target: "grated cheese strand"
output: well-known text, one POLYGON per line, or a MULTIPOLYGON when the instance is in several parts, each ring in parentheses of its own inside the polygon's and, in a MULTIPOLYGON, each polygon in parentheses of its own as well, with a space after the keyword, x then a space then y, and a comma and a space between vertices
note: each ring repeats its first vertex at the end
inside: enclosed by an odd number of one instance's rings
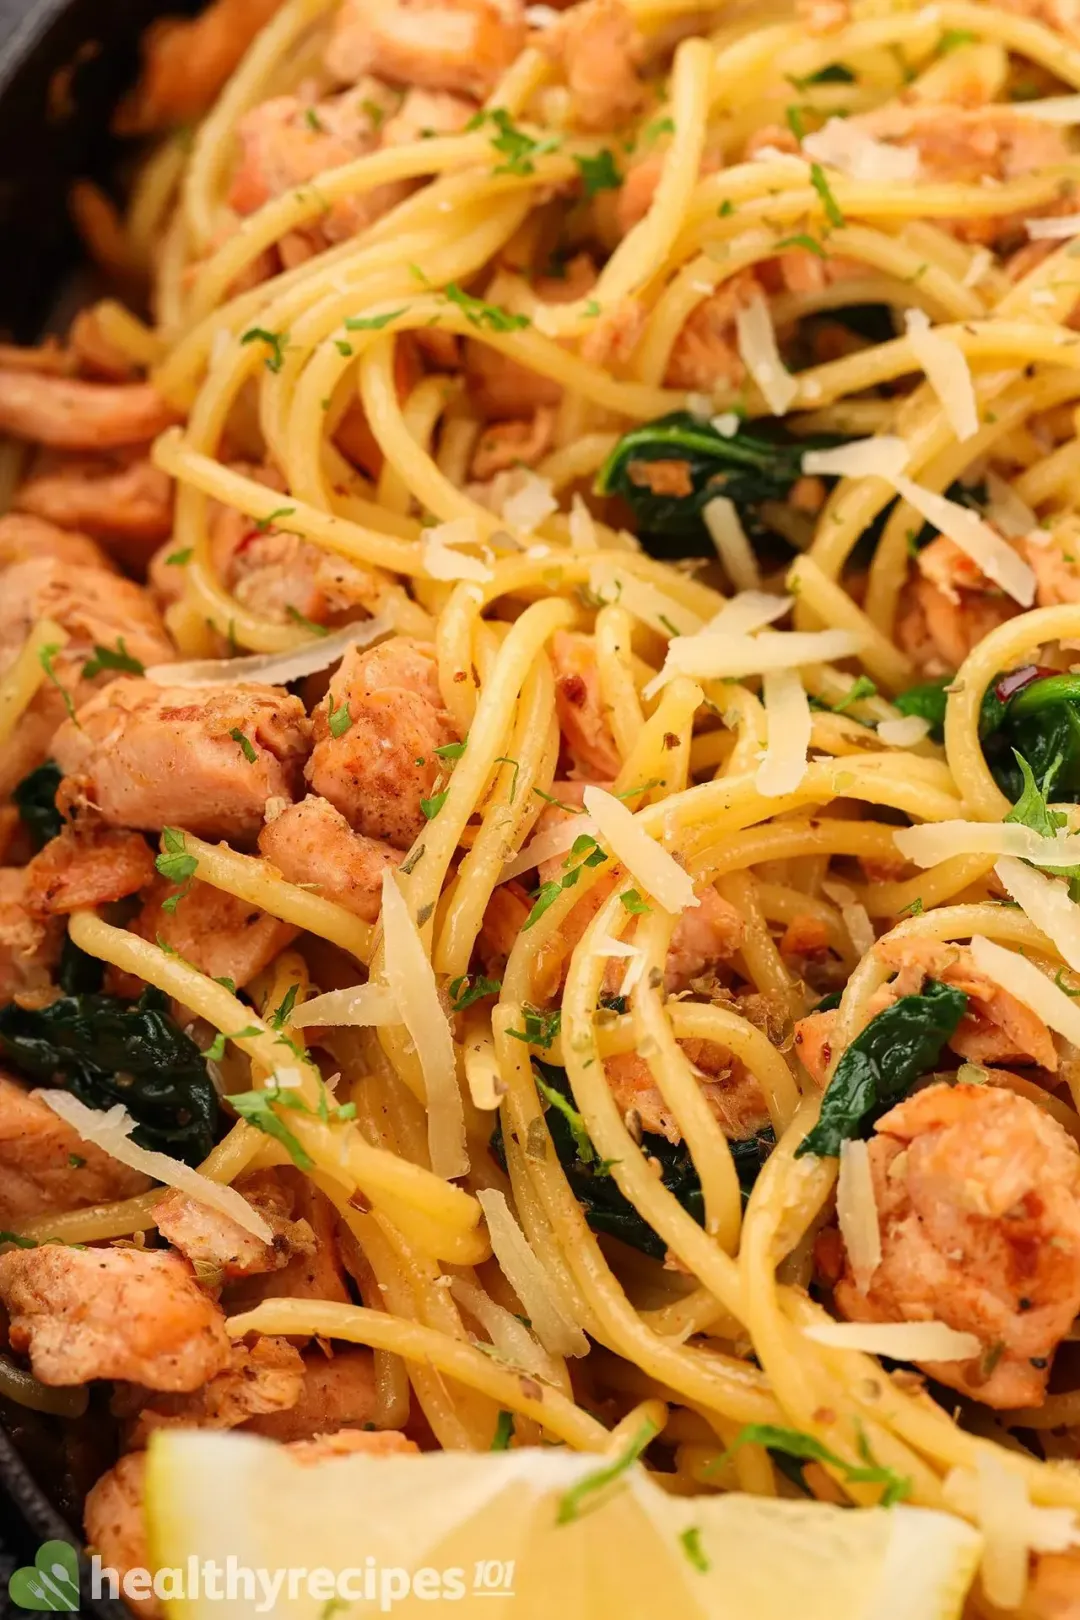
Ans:
POLYGON ((1080 1008, 1031 961, 981 936, 974 936, 971 942, 972 957, 978 969, 1036 1013, 1048 1027, 1075 1044, 1080 1044, 1080 1008))
POLYGON ((740 520, 737 508, 729 498, 717 495, 702 508, 702 516, 728 578, 738 591, 760 589, 761 577, 755 552, 740 520))
POLYGON ((951 820, 894 830, 894 842, 904 858, 921 867, 928 867, 960 855, 973 854, 993 854, 1033 861, 1042 866, 1066 866, 1080 863, 1080 834, 1060 834, 1056 837, 1044 836, 1021 824, 975 822, 964 820, 951 820))
POLYGON ((455 1050, 448 1019, 441 1002, 431 962, 392 871, 383 873, 381 917, 385 950, 384 976, 417 1052, 425 1084, 431 1166, 436 1175, 449 1179, 465 1174, 469 1168, 463 1105, 457 1078, 455 1050))
POLYGON ((120 1102, 103 1112, 89 1108, 68 1092, 58 1089, 39 1089, 32 1094, 75 1130, 83 1140, 92 1143, 121 1163, 183 1193, 200 1204, 214 1209, 264 1243, 273 1243, 273 1230, 240 1193, 230 1186, 213 1181, 196 1170, 164 1153, 143 1148, 130 1139, 136 1123, 120 1102))
POLYGON ((877 435, 872 437, 825 449, 806 451, 803 456, 802 469, 805 474, 856 478, 876 476, 891 480, 905 469, 910 458, 909 447, 903 439, 894 435, 877 435))
POLYGON ((401 1024, 401 1016, 397 1003, 386 986, 371 982, 335 990, 312 998, 294 1007, 289 1019, 291 1024, 299 1029, 322 1025, 362 1027, 401 1024))
POLYGON ((750 305, 739 309, 736 319, 738 350, 743 363, 759 389, 773 415, 783 417, 798 393, 798 383, 786 369, 780 356, 768 304, 758 296, 750 305))
POLYGON ((934 331, 925 310, 914 308, 907 311, 905 317, 908 338, 916 358, 941 404, 958 441, 962 442, 976 434, 979 428, 978 411, 972 375, 966 357, 956 342, 934 331))
POLYGON ((893 145, 877 140, 858 127, 856 121, 833 117, 818 131, 803 137, 802 151, 815 161, 825 164, 856 180, 874 182, 908 182, 917 178, 921 166, 917 149, 893 145))
POLYGON ((982 1353, 983 1345, 974 1334, 958 1331, 941 1321, 882 1323, 833 1322, 803 1327, 804 1337, 831 1348, 856 1350, 904 1361, 964 1361, 973 1359, 982 1353))
POLYGON ((767 744, 764 758, 756 773, 755 784, 759 792, 768 797, 779 797, 793 791, 804 778, 807 768, 807 755, 811 740, 812 718, 808 699, 798 672, 792 669, 768 671, 763 678, 763 692, 767 721, 767 744))
POLYGON ((533 1251, 510 1209, 504 1194, 494 1188, 477 1191, 477 1197, 483 1209, 494 1254, 507 1280, 516 1293, 539 1341, 550 1354, 581 1357, 589 1352, 588 1340, 563 1299, 557 1282, 533 1251))
POLYGON ((839 1227, 858 1289, 865 1295, 882 1258, 880 1227, 867 1142, 859 1140, 847 1140, 841 1144, 837 1190, 837 1214, 839 1227))
MULTIPOLYGON (((1039 872, 1019 859, 1006 856, 995 863, 995 871, 1010 895, 1022 908, 1031 921, 1051 940, 1065 961, 1076 971, 1080 971, 1080 907, 1071 899, 1066 884, 1058 878, 1039 872)), ((1080 836, 1074 835, 1069 841, 1080 845, 1080 836)))
POLYGON ((584 803, 598 830, 600 840, 614 857, 622 863, 636 880, 641 888, 672 914, 677 915, 687 908, 699 905, 690 876, 664 848, 646 833, 630 810, 611 794, 593 784, 584 789, 584 803))
POLYGON ((195 687, 256 682, 281 685, 328 668, 340 660, 351 645, 364 646, 393 633, 395 626, 389 617, 378 616, 347 626, 331 635, 314 639, 295 649, 280 653, 258 654, 225 659, 207 659, 155 665, 146 669, 145 678, 158 684, 195 687))
POLYGON ((977 564, 984 574, 1024 607, 1031 607, 1035 597, 1035 576, 1033 571, 993 529, 974 512, 942 495, 927 490, 903 475, 897 475, 893 481, 898 492, 928 523, 950 539, 977 564))

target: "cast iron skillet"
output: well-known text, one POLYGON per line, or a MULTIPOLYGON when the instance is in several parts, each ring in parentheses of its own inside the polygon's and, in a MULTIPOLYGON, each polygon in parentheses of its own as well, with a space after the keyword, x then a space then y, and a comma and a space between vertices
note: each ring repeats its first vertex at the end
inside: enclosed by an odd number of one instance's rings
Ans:
MULTIPOLYGON (((80 260, 78 245, 68 217, 65 195, 72 180, 88 175, 108 184, 124 152, 107 133, 111 108, 135 75, 139 35, 156 14, 196 9, 191 0, 0 0, 0 335, 32 342, 80 260)), ((0 1401, 0 1569, 5 1575, 19 1563, 31 1562, 38 1543, 53 1537, 81 1545, 81 1497, 97 1466, 93 1436, 101 1426, 92 1416, 75 1453, 64 1447, 59 1423, 0 1401)), ((84 1595, 80 1612, 104 1620, 131 1620, 122 1604, 106 1601, 94 1604, 84 1595)), ((6 1580, 0 1582, 0 1614, 5 1613, 6 1580)), ((82 1591, 89 1595, 89 1569, 84 1563, 82 1591)))

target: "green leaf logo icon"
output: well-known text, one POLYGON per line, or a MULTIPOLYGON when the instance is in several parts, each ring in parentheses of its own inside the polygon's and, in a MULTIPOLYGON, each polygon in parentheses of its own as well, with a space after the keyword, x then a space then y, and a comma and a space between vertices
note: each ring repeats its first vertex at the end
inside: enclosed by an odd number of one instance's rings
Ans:
POLYGON ((79 1575, 77 1555, 72 1546, 61 1540, 49 1540, 37 1550, 34 1566, 16 1570, 9 1581, 9 1599, 18 1607, 28 1611, 76 1613, 79 1607, 79 1575))

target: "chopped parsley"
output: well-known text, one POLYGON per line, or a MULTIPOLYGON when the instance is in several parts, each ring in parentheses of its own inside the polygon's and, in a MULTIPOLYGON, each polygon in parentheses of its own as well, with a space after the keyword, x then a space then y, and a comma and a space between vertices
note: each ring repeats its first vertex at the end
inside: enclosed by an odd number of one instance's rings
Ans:
POLYGON ((39 649, 38 657, 41 667, 49 681, 55 686, 62 696, 65 708, 70 719, 78 726, 74 702, 70 692, 63 684, 56 673, 53 661, 62 648, 60 643, 51 643, 39 649))
POLYGON ((335 708, 331 694, 328 699, 328 724, 331 735, 335 738, 340 738, 352 726, 352 717, 347 701, 335 708))
POLYGON ((197 858, 187 852, 185 834, 177 828, 165 827, 162 831, 162 851, 155 859, 155 867, 160 875, 179 886, 178 891, 162 902, 162 910, 169 914, 174 913, 181 899, 187 894, 198 865, 197 858))
POLYGON ((449 788, 435 794, 429 798, 421 798, 420 807, 426 819, 430 821, 436 817, 443 807, 448 796, 449 788))
POLYGON ((654 120, 646 126, 642 133, 642 145, 652 145, 662 134, 675 134, 675 122, 669 115, 654 120))
POLYGON ((632 888, 620 894, 620 901, 627 912, 632 915, 649 914, 652 909, 642 898, 637 888, 632 888))
POLYGON ((688 1560, 697 1571, 704 1574, 709 1572, 713 1566, 701 1546, 701 1529, 697 1526, 690 1526, 680 1534, 679 1541, 688 1560))
POLYGON ((658 1432, 657 1425, 646 1421, 629 1440, 623 1450, 611 1461, 591 1472, 566 1492, 560 1500, 556 1516, 557 1526, 577 1520, 581 1513, 582 1502, 623 1476, 639 1459, 658 1432))
POLYGON ((460 309, 471 325, 500 333, 507 333, 527 328, 531 323, 527 316, 510 312, 496 305, 490 304, 465 292, 455 281, 445 287, 445 298, 460 309))
POLYGON ((288 617, 308 631, 314 636, 325 637, 329 633, 326 627, 318 624, 301 614, 292 604, 288 604, 286 610, 288 617))
POLYGON ((806 76, 786 75, 788 81, 796 90, 801 92, 813 85, 834 83, 850 84, 856 82, 856 74, 843 63, 832 63, 806 76))
POLYGON ((304 111, 304 120, 306 125, 312 132, 319 133, 325 133, 325 128, 321 121, 315 107, 308 106, 304 111))
POLYGON ((515 1420, 512 1412, 505 1410, 500 1410, 494 1435, 490 1448, 491 1451, 504 1451, 508 1450, 515 1431, 515 1420))
POLYGON ((494 168, 493 172, 527 176, 535 172, 535 158, 558 149, 561 141, 553 135, 536 140, 515 124, 505 107, 479 111, 465 126, 467 131, 474 131, 489 123, 498 133, 491 136, 491 146, 506 160, 494 168))
POLYGON ((833 712, 838 714, 843 712, 853 704, 875 696, 878 690, 875 682, 865 675, 861 675, 856 678, 848 691, 839 701, 832 705, 833 712))
POLYGON ((408 306, 403 306, 397 309, 372 316, 362 317, 349 317, 345 319, 344 325, 347 330, 382 330, 394 320, 406 313, 408 306))
POLYGON ((228 732, 229 737, 237 743, 244 757, 251 764, 257 763, 258 755, 251 741, 239 727, 234 727, 228 732))
POLYGON ((118 636, 116 648, 110 648, 95 644, 93 650, 93 657, 84 664, 81 673, 83 678, 92 679, 105 670, 112 670, 141 676, 146 672, 143 663, 128 653, 123 636, 118 636))
POLYGON ((254 526, 260 532, 265 532, 280 519, 293 515, 296 507, 290 506, 283 506, 272 511, 264 518, 254 520, 254 526))
POLYGON ((167 555, 165 560, 167 565, 178 566, 184 566, 190 561, 194 551, 194 547, 188 547, 167 555))
POLYGON ((597 1156, 582 1115, 565 1096, 537 1073, 534 1076, 537 1089, 548 1105, 555 1108, 565 1119, 573 1138, 578 1158, 584 1164, 591 1164, 597 1156))
POLYGON ((542 883, 536 893, 534 904, 523 925, 523 931, 531 928, 555 901, 562 891, 576 885, 583 868, 599 865, 608 858, 590 834, 583 833, 575 840, 568 857, 563 863, 565 870, 562 877, 542 883))
POLYGON ((586 198, 591 198, 601 191, 620 188, 621 177, 611 150, 605 148, 593 156, 576 155, 574 160, 580 170, 586 198))
POLYGON ((260 327, 253 327, 242 335, 240 344, 245 345, 258 341, 263 343, 270 351, 265 360, 266 368, 275 374, 281 371, 284 363, 284 349, 288 339, 288 333, 276 333, 260 327))
POLYGON ((815 1461, 837 1469, 848 1483, 880 1484, 884 1489, 879 1506, 889 1507, 911 1494, 912 1481, 894 1470, 876 1463, 863 1430, 859 1430, 858 1448, 864 1466, 849 1464, 814 1437, 801 1431, 776 1425, 751 1423, 744 1426, 721 1457, 709 1467, 708 1472, 714 1472, 739 1449, 746 1444, 757 1444, 802 1461, 815 1461))
POLYGON ((815 162, 810 165, 810 177, 811 183, 821 200, 828 221, 834 227, 844 227, 845 218, 833 194, 821 165, 815 162))
POLYGON ((467 745, 465 741, 442 744, 431 751, 439 758, 444 760, 457 761, 464 755, 467 745))
POLYGON ((559 1032, 561 1025, 561 1010, 557 1008, 548 1010, 538 1009, 525 1002, 522 1007, 524 1030, 507 1030, 508 1035, 528 1045, 532 1045, 544 1050, 549 1049, 559 1032))
POLYGON ((275 1030, 281 1030, 288 1022, 292 1014, 300 987, 298 983, 294 983, 288 989, 278 1007, 269 1015, 268 1022, 275 1030))
POLYGON ((449 988, 452 1010, 459 1013, 488 995, 496 995, 502 990, 501 980, 478 975, 474 979, 469 975, 462 975, 451 981, 449 988))
POLYGON ((787 248, 801 248, 824 260, 830 257, 829 253, 820 241, 808 233, 796 233, 783 239, 776 244, 778 251, 787 248))

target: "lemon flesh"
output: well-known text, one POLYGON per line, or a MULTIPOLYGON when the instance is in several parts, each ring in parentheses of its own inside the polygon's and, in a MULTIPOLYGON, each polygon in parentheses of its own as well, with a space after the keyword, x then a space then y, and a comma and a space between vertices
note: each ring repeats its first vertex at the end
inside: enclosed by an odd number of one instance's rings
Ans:
POLYGON ((555 1449, 517 1449, 489 1456, 448 1452, 415 1457, 344 1456, 303 1467, 282 1448, 254 1436, 162 1429, 151 1438, 146 1490, 151 1567, 181 1572, 163 1597, 170 1620, 248 1620, 260 1612, 302 1620, 389 1613, 403 1620, 440 1613, 494 1620, 504 1607, 510 1620, 792 1620, 956 1620, 979 1559, 980 1537, 967 1523, 946 1514, 902 1507, 857 1511, 735 1494, 690 1498, 666 1494, 638 1465, 616 1482, 579 1496, 577 1516, 558 1522, 567 1493, 597 1472, 599 1459, 555 1449), (248 1585, 238 1572, 233 1596, 173 1595, 196 1561, 228 1567, 254 1572, 248 1585))

